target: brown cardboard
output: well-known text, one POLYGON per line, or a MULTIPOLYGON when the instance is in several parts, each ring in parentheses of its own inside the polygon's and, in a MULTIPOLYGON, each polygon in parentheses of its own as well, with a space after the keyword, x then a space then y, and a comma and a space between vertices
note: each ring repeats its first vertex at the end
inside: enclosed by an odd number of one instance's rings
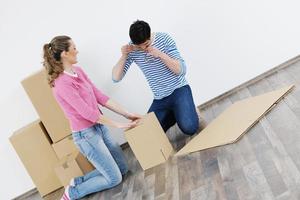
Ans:
POLYGON ((278 90, 261 95, 253 97, 243 100, 237 102, 233 104, 222 113, 215 119, 198 135, 194 138, 179 151, 176 155, 177 156, 193 152, 215 147, 236 142, 244 134, 256 123, 268 112, 275 106, 277 102, 281 100, 284 95, 291 91, 294 86, 292 85, 278 90))
POLYGON ((69 123, 65 116, 63 112, 56 101, 53 95, 50 87, 47 82, 46 74, 46 70, 41 70, 36 73, 28 77, 21 82, 25 90, 31 101, 39 116, 51 138, 53 142, 57 142, 62 139, 71 134, 71 129, 70 131, 69 123))
POLYGON ((66 156, 62 159, 59 162, 54 168, 56 174, 60 181, 63 186, 65 186, 69 185, 71 178, 77 177, 78 176, 82 176, 87 173, 95 169, 93 165, 78 151, 73 152, 73 153, 66 156))
POLYGON ((130 146, 138 160, 143 169, 145 170, 161 163, 164 163, 173 153, 173 148, 164 132, 159 123, 154 113, 153 112, 145 116, 141 121, 140 125, 132 129, 125 131, 125 136, 130 146))
MULTIPOLYGON (((290 86, 258 96, 249 98, 235 103, 228 108, 209 124, 201 133, 197 135, 178 152, 174 156, 178 156, 202 150, 236 142, 244 134, 260 119, 278 103, 287 93, 291 91, 294 86, 290 86)), ((142 123, 138 126, 125 132, 126 139, 139 162, 144 170, 155 166, 167 160, 172 154, 173 149, 167 137, 161 127, 154 113, 150 113, 143 118, 142 123)))
POLYGON ((72 153, 77 150, 77 148, 74 143, 72 135, 70 135, 68 136, 62 140, 58 142, 53 144, 52 146, 58 158, 61 159, 66 156, 72 153))
POLYGON ((10 137, 10 141, 18 155, 20 159, 24 165, 28 173, 31 177, 39 192, 42 197, 46 195, 63 186, 62 185, 56 175, 53 167, 58 163, 58 159, 50 143, 50 139, 40 121, 36 121, 17 131, 10 137))

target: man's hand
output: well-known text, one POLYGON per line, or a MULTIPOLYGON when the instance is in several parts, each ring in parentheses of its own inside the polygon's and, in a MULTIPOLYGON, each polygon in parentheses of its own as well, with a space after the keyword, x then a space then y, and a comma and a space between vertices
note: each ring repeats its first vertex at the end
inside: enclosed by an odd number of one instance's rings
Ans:
POLYGON ((134 47, 131 45, 125 44, 127 45, 122 46, 121 51, 123 56, 127 56, 130 52, 134 50, 134 47))
POLYGON ((156 47, 150 46, 145 50, 145 51, 152 56, 156 58, 159 58, 161 56, 162 52, 158 49, 156 47))

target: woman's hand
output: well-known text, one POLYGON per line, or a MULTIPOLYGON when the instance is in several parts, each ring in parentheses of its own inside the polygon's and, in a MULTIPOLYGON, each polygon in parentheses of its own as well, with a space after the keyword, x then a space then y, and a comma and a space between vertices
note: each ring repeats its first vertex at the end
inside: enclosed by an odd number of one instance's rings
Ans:
POLYGON ((138 121, 133 121, 131 122, 123 123, 117 122, 115 125, 116 128, 124 129, 127 130, 131 128, 133 128, 137 125, 138 121))
POLYGON ((127 113, 125 116, 126 118, 132 121, 137 121, 141 119, 143 117, 141 115, 133 113, 127 113))

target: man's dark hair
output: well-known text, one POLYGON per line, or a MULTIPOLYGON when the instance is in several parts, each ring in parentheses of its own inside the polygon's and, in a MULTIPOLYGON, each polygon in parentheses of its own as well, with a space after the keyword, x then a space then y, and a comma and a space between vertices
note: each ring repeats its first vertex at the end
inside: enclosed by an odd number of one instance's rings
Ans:
POLYGON ((134 44, 138 45, 143 43, 147 40, 150 39, 151 31, 151 29, 148 23, 144 21, 140 20, 137 20, 131 25, 129 31, 129 35, 133 44, 134 44))

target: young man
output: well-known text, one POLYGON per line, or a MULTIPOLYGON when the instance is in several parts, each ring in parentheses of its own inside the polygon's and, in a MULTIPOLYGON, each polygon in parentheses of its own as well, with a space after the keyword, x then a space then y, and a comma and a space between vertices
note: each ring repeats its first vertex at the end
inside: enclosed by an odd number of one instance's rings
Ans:
POLYGON ((154 95, 154 100, 148 111, 155 113, 161 125, 165 132, 176 123, 184 134, 191 135, 195 134, 199 128, 199 121, 192 95, 191 89, 185 78, 186 70, 186 65, 178 50, 174 41, 168 34, 159 32, 152 33, 149 24, 143 21, 138 20, 130 26, 129 34, 132 41, 129 44, 125 45, 121 48, 122 56, 112 70, 112 77, 114 82, 120 81, 124 76, 134 61, 137 64, 144 74, 154 95))

